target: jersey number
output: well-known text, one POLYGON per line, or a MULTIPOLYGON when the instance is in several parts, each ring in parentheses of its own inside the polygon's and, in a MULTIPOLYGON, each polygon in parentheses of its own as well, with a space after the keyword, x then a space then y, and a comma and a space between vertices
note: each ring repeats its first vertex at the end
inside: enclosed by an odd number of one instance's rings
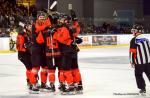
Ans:
POLYGON ((56 41, 54 40, 51 41, 50 37, 48 37, 46 38, 47 44, 47 45, 49 48, 50 49, 54 48, 58 48, 58 45, 56 41), (53 42, 53 43, 52 44, 52 42, 53 42))

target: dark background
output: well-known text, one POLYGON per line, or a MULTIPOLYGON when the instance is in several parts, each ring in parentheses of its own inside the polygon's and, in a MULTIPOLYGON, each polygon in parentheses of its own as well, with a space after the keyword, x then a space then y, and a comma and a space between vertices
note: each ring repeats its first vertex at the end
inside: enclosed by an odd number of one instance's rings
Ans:
MULTIPOLYGON (((113 15, 114 11, 126 10, 131 11, 132 11, 134 16, 133 18, 134 20, 132 21, 141 22, 146 26, 150 26, 150 7, 150 0, 56 0, 58 1, 57 10, 58 12, 69 13, 68 8, 68 4, 72 4, 73 6, 73 8, 76 12, 79 19, 84 20, 86 22, 97 24, 100 24, 104 22, 104 21, 111 20, 115 17, 113 15)), ((47 1, 49 0, 37 0, 37 7, 41 8, 42 7, 48 8, 47 7, 47 1)), ((50 1, 53 2, 53 0, 50 1)))
POLYGON ((150 15, 150 0, 143 0, 143 5, 144 15, 150 15))

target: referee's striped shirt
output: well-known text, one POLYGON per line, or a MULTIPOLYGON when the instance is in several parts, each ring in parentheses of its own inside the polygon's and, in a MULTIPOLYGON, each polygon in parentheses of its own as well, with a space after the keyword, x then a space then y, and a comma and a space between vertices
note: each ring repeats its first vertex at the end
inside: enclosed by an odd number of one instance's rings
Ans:
POLYGON ((141 35, 138 36, 133 38, 130 43, 130 63, 133 64, 139 65, 146 64, 150 63, 150 44, 149 40, 141 35))

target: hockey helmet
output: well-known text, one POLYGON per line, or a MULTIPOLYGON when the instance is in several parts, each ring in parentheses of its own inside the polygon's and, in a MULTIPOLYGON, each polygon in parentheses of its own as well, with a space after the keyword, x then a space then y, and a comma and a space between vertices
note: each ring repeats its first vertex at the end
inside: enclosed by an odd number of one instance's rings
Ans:
POLYGON ((59 14, 55 13, 51 15, 49 15, 49 19, 50 19, 52 24, 57 24, 57 22, 59 18, 59 14))
POLYGON ((69 15, 64 14, 60 14, 58 21, 59 23, 68 24, 70 22, 71 18, 69 15))
POLYGON ((37 18, 40 20, 45 20, 47 15, 46 14, 44 11, 38 11, 37 14, 37 18))
POLYGON ((142 25, 136 24, 132 27, 131 32, 131 33, 135 34, 136 33, 144 33, 144 27, 142 25))

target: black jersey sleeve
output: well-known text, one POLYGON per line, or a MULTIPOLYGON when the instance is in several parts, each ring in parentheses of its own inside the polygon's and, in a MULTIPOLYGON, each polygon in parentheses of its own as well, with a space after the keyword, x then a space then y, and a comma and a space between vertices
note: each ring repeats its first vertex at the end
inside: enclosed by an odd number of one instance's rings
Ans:
POLYGON ((135 37, 133 38, 132 39, 130 42, 129 57, 130 61, 131 64, 135 64, 136 60, 135 62, 136 58, 137 48, 136 50, 137 46, 135 42, 135 37))

